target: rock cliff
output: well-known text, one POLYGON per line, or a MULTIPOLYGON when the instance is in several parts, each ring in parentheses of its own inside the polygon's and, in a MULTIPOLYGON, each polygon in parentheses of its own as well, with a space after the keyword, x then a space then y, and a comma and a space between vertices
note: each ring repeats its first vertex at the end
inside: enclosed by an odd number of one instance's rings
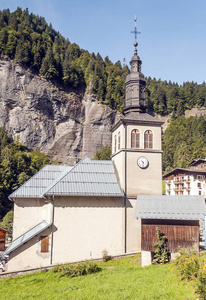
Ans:
POLYGON ((90 95, 71 91, 66 91, 52 84, 43 78, 11 60, 5 58, 0 60, 0 127, 4 126, 8 132, 15 138, 19 137, 20 142, 21 142, 31 149, 39 149, 50 156, 53 160, 57 160, 67 164, 73 164, 86 155, 91 159, 101 145, 111 144, 111 128, 115 121, 116 113, 108 107, 104 107, 96 101, 96 99, 90 95))

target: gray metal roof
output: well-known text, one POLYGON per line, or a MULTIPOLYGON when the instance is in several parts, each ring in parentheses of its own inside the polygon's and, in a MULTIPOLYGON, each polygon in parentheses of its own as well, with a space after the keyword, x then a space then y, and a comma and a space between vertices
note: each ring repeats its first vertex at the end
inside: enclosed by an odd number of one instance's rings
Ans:
POLYGON ((206 205, 205 201, 204 196, 194 196, 190 195, 186 196, 182 195, 178 196, 156 195, 141 195, 137 197, 135 212, 135 217, 143 219, 164 219, 197 220, 204 219, 204 214, 206 214, 206 205))
POLYGON ((44 195, 64 195, 87 196, 101 196, 122 197, 122 192, 117 180, 115 173, 114 168, 112 161, 100 161, 90 160, 89 158, 85 157, 71 170, 49 190, 44 195))
POLYGON ((9 196, 10 199, 21 198, 41 198, 46 195, 60 195, 93 196, 101 196, 122 197, 122 192, 116 177, 112 161, 99 161, 91 160, 86 157, 73 167, 69 166, 53 165, 47 165, 44 167, 24 184, 9 196))
POLYGON ((41 198, 44 194, 48 187, 53 186, 51 185, 57 182, 54 180, 60 179, 64 174, 64 172, 67 172, 73 168, 71 166, 55 165, 46 165, 38 172, 20 187, 9 196, 10 199, 19 198, 41 198))
POLYGON ((149 122, 153 122, 161 124, 165 123, 161 121, 162 120, 157 119, 151 115, 147 113, 136 113, 132 112, 128 114, 124 117, 124 120, 132 121, 149 122))
POLYGON ((4 253, 4 255, 7 255, 25 243, 29 240, 43 231, 52 225, 52 223, 48 224, 45 220, 43 221, 31 229, 20 236, 14 240, 10 246, 8 247, 4 253))

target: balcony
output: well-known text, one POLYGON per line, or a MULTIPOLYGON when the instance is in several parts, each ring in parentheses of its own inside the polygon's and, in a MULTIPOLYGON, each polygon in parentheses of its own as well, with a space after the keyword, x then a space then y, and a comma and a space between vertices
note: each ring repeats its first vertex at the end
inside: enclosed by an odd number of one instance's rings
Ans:
POLYGON ((179 178, 181 179, 176 179, 174 180, 174 184, 183 183, 185 182, 185 179, 183 178, 179 178))
POLYGON ((192 187, 188 186, 184 189, 189 190, 191 190, 191 188, 192 187))
POLYGON ((174 191, 182 191, 186 188, 183 186, 179 187, 174 187, 174 191))

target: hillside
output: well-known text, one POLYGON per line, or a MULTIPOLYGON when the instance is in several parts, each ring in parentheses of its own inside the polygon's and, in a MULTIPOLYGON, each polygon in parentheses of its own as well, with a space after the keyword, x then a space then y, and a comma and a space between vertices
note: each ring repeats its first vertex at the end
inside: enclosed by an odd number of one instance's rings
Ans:
POLYGON ((140 300, 151 299, 165 299, 169 300, 180 299, 197 299, 194 294, 194 285, 190 282, 178 281, 176 274, 172 270, 172 264, 158 265, 153 265, 142 268, 140 262, 140 255, 111 260, 106 263, 97 264, 102 267, 102 272, 76 277, 62 277, 53 271, 44 272, 11 278, 0 279, 1 294, 0 299, 60 299, 60 294, 62 299, 76 299, 80 300, 87 299, 120 299, 124 300, 129 299, 136 299, 140 300))
POLYGON ((54 160, 59 160, 65 163, 74 164, 76 160, 86 155, 91 158, 99 148, 101 144, 111 144, 111 127, 115 120, 116 112, 108 107, 104 107, 96 101, 95 97, 86 93, 84 94, 72 91, 65 92, 60 85, 54 86, 45 79, 30 71, 30 69, 19 64, 8 58, 0 59, 0 127, 5 127, 8 133, 15 138, 19 137, 19 141, 31 149, 39 149, 47 154, 54 160))
MULTIPOLYGON (((91 53, 70 42, 52 28, 52 24, 48 25, 43 17, 36 16, 28 11, 17 7, 17 11, 11 12, 7 9, 0 12, 0 127, 4 126, 7 132, 31 149, 39 149, 49 155, 51 159, 69 164, 73 164, 85 155, 92 158, 101 145, 111 144, 111 128, 122 109, 125 96, 125 89, 124 82, 129 70, 127 66, 123 68, 120 62, 113 64, 108 57, 103 59, 100 54, 91 53)), ((201 84, 185 82, 182 86, 175 83, 153 79, 149 77, 147 81, 146 94, 150 113, 157 115, 166 121, 164 128, 168 127, 168 120, 175 121, 178 117, 189 114, 190 109, 203 112, 206 104, 206 86, 205 81, 201 84)), ((174 161, 174 150, 171 158, 164 158, 163 165, 164 171, 177 165, 174 161)), ((190 149, 186 161, 180 163, 185 166, 191 158, 196 158, 196 155, 204 155, 204 152, 192 152, 190 145, 186 143, 190 149)), ((174 146, 163 139, 163 150, 169 153, 174 146)), ((175 153, 175 161, 180 162, 181 151, 175 153)), ((197 132, 193 125, 193 137, 197 132)), ((170 136, 170 132, 166 136, 170 136)))

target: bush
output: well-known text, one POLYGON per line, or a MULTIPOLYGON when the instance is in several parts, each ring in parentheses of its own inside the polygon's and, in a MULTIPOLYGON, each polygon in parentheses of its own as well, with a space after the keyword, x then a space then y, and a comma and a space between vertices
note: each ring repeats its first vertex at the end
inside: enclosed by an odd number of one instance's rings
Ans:
POLYGON ((72 277, 81 276, 94 273, 101 271, 101 267, 96 263, 92 261, 86 261, 85 263, 69 264, 65 264, 61 266, 58 266, 53 269, 54 272, 58 272, 60 278, 61 277, 65 276, 69 277, 72 277))
POLYGON ((170 257, 168 250, 167 252, 166 238, 163 232, 157 227, 156 228, 156 233, 158 238, 158 242, 155 244, 155 248, 156 248, 154 252, 153 260, 155 263, 162 264, 169 262, 169 255, 170 257))
POLYGON ((199 257, 195 252, 191 251, 184 251, 182 250, 178 253, 180 254, 174 262, 174 268, 177 272, 180 281, 181 280, 192 280, 196 278, 197 278, 199 267, 200 269, 199 257))
POLYGON ((103 262, 106 262, 112 260, 112 256, 108 255, 108 252, 105 248, 102 252, 103 262))
POLYGON ((199 299, 201 299, 205 300, 206 298, 206 265, 202 267, 200 267, 197 278, 194 284, 195 284, 195 292, 199 295, 199 299))

